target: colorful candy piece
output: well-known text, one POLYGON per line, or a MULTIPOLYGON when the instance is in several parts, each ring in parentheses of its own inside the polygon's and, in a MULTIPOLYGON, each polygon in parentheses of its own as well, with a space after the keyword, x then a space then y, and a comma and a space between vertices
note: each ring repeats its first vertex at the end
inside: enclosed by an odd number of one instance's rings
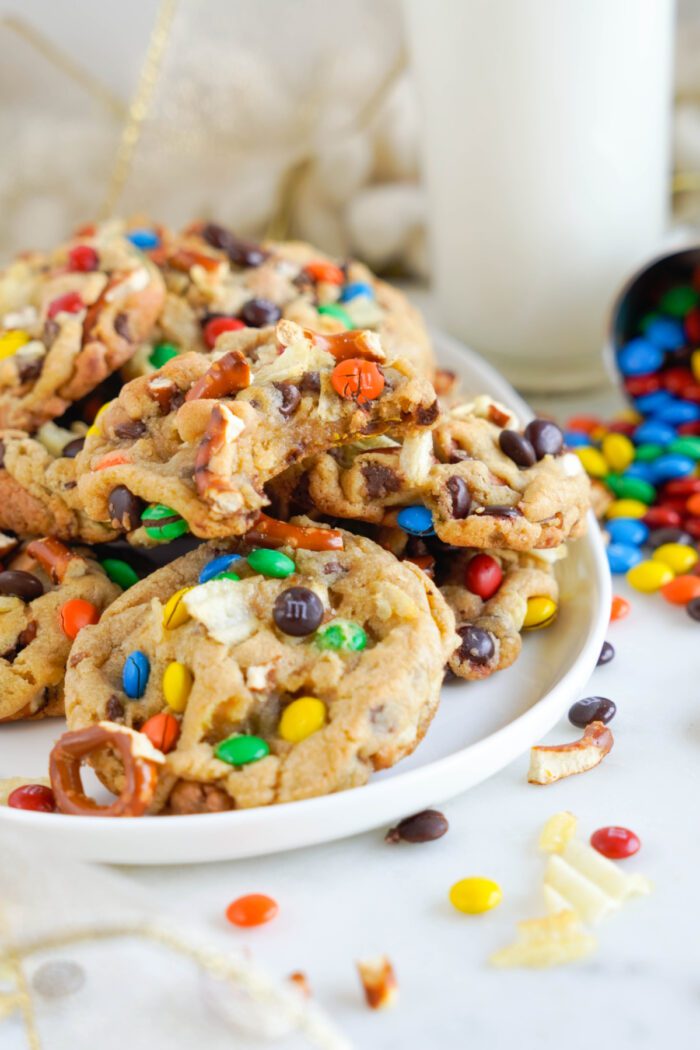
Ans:
POLYGON ((167 601, 163 610, 163 627, 168 630, 172 630, 185 624, 190 618, 189 613, 182 599, 193 587, 184 587, 175 592, 167 601))
POLYGON ((215 757, 221 761, 235 767, 239 767, 265 758, 271 752, 268 743, 260 737, 253 735, 236 734, 229 737, 217 744, 214 750, 215 757))
POLYGON ((612 661, 615 655, 615 650, 611 643, 606 640, 603 644, 596 666, 602 666, 612 661))
POLYGON ((234 554, 225 554, 217 557, 208 562, 201 571, 199 576, 198 583, 203 584, 225 572, 228 572, 235 563, 243 560, 242 555, 234 554))
POLYGON ((611 604, 611 613, 610 617, 612 623, 625 618, 629 614, 631 606, 629 602, 623 597, 618 595, 614 595, 611 604))
POLYGON ((154 347, 149 357, 149 362, 154 368, 158 369, 165 365, 168 361, 177 356, 179 352, 177 347, 173 344, 169 342, 159 342, 154 347))
POLYGON ((60 610, 61 627, 68 638, 75 639, 79 631, 85 626, 97 624, 100 618, 100 611, 95 605, 84 599, 74 598, 65 603, 60 610))
POLYGON ((660 562, 668 567, 676 574, 686 574, 698 563, 699 556, 694 547, 676 543, 666 543, 656 548, 652 556, 652 560, 660 562))
POLYGON ((619 369, 624 376, 635 376, 657 371, 662 365, 664 358, 663 351, 647 339, 640 337, 631 341, 619 351, 617 360, 619 369))
POLYGON ((609 519, 622 518, 626 518, 639 519, 644 518, 648 510, 647 504, 637 499, 619 499, 612 502, 606 510, 605 517, 609 519))
POLYGON ((213 349, 220 335, 225 332, 239 330, 245 327, 244 323, 238 318, 232 317, 215 317, 208 321, 203 330, 203 336, 205 344, 209 349, 213 349))
POLYGON ((230 903, 226 910, 226 917, 231 924, 242 927, 253 927, 265 924, 275 918, 279 910, 277 902, 272 898, 263 894, 249 894, 240 897, 230 903))
POLYGON ((7 805, 11 808, 40 812, 55 812, 57 808, 53 792, 50 787, 40 784, 26 784, 14 789, 8 796, 7 805))
POLYGON ((99 257, 97 251, 92 247, 88 245, 76 245, 68 251, 68 269, 72 272, 93 272, 99 267, 99 257))
POLYGON ((465 573, 465 587, 472 593, 477 595, 487 602, 498 590, 503 580, 503 572, 498 561, 488 554, 480 553, 471 558, 467 565, 465 573))
POLYGON ((246 560, 250 568, 264 576, 272 578, 286 578, 293 574, 297 569, 292 559, 280 551, 267 548, 259 548, 254 550, 247 556, 246 560))
POLYGON ((145 228, 138 228, 130 231, 127 235, 127 239, 136 247, 141 250, 145 251, 153 249, 160 245, 160 239, 157 233, 153 230, 145 228))
POLYGON ((353 329, 354 325, 352 319, 346 310, 340 305, 333 303, 322 304, 317 307, 317 311, 319 315, 332 317, 339 321, 348 329, 353 329))
POLYGON ((423 505, 418 504, 403 508, 397 514, 397 523, 400 528, 411 535, 422 536, 427 536, 434 535, 434 525, 431 511, 423 505))
POLYGON ((605 477, 609 472, 609 464, 605 457, 598 449, 589 446, 575 449, 575 453, 578 457, 587 474, 592 477, 599 478, 605 477))
POLYGON ((649 536, 649 527, 640 519, 615 518, 606 523, 606 530, 610 537, 611 542, 635 546, 639 546, 645 543, 649 536))
POLYGON ((573 704, 569 710, 568 716, 571 723, 580 728, 584 728, 597 721, 607 724, 615 717, 617 710, 616 704, 609 698, 598 696, 592 696, 580 700, 573 704))
POLYGON ((281 716, 278 729, 281 737, 289 743, 299 743, 322 728, 326 722, 326 706, 322 701, 314 697, 304 696, 293 701, 284 710, 281 716))
POLYGON ((526 613, 523 622, 523 630, 534 630, 546 627, 550 625, 556 616, 557 612, 557 604, 552 599, 542 596, 533 596, 528 599, 526 613))
POLYGON ((385 384, 384 376, 376 362, 365 360, 361 358, 348 358, 338 362, 331 374, 331 384, 336 393, 345 400, 355 400, 359 406, 377 398, 382 394, 385 384))
POLYGON ((162 688, 165 701, 171 710, 181 714, 186 708, 193 682, 193 676, 188 667, 178 661, 173 661, 168 664, 163 673, 162 688))
POLYGON ((611 433, 603 437, 601 451, 610 470, 619 473, 623 472, 635 461, 635 448, 633 442, 623 434, 611 433))
POLYGON ((150 675, 150 662, 146 654, 138 649, 129 654, 125 661, 122 673, 122 683, 124 691, 129 699, 139 699, 144 695, 150 675))
POLYGON ((121 559, 111 558, 106 558, 100 563, 105 572, 110 579, 124 590, 139 582, 139 577, 135 570, 128 563, 121 559))
POLYGON ((180 734, 180 725, 177 719, 171 714, 167 712, 160 712, 146 720, 141 729, 156 749, 165 754, 169 753, 175 747, 180 734))
POLYGON ((671 604, 682 605, 686 605, 693 600, 700 597, 700 577, 693 575, 679 575, 660 588, 660 592, 663 598, 671 604))
POLYGON ((634 566, 643 560, 643 556, 638 547, 626 544, 618 543, 610 543, 606 550, 609 565, 611 573, 616 574, 623 574, 627 572, 634 566))
POLYGON ((315 643, 322 650, 327 649, 335 651, 361 651, 365 649, 367 644, 367 635, 363 628, 354 622, 342 619, 336 619, 320 627, 316 634, 315 643))
POLYGON ((499 905, 503 897, 501 887, 495 881, 481 877, 470 877, 457 881, 451 888, 449 892, 449 900, 455 909, 465 914, 480 914, 490 910, 499 905))
POLYGON ((174 510, 162 504, 153 504, 145 509, 140 517, 145 529, 146 533, 150 538, 165 542, 175 539, 189 532, 189 526, 174 510))
POLYGON ((658 561, 646 560, 640 562, 628 571, 626 577, 629 584, 636 590, 646 593, 653 593, 659 590, 674 578, 674 573, 668 566, 658 561))
POLYGON ((0 360, 12 356, 22 347, 30 341, 30 337, 28 333, 19 329, 15 329, 0 334, 0 360))
POLYGON ((609 826, 598 829, 591 835, 590 844, 594 849, 610 860, 621 860, 636 854, 641 847, 641 843, 637 835, 631 830, 617 826, 609 826))

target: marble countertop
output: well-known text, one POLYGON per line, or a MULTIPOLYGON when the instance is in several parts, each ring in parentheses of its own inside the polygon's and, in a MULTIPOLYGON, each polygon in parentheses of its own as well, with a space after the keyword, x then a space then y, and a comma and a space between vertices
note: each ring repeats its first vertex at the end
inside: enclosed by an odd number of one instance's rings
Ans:
MULTIPOLYGON (((123 869, 130 879, 157 893, 163 904, 184 918, 195 917, 213 932, 224 929, 223 909, 235 896, 254 891, 270 893, 280 903, 280 915, 271 925, 247 932, 229 928, 231 937, 280 977, 299 968, 307 974, 316 997, 355 1046, 375 1050, 407 1048, 538 1050, 547 1042, 573 1050, 587 1048, 689 1046, 700 1015, 697 889, 700 841, 694 803, 700 778, 697 664, 700 625, 660 598, 631 593, 622 580, 613 588, 633 602, 630 617, 610 626, 608 637, 618 652, 613 663, 597 669, 583 695, 608 695, 618 704, 614 749, 599 768, 544 789, 526 784, 527 755, 484 783, 440 807, 451 821, 448 835, 433 844, 389 846, 378 831, 316 848, 249 860, 186 868, 123 869), (516 921, 543 914, 541 883, 544 862, 536 847, 540 828, 550 815, 566 808, 577 815, 583 838, 602 825, 619 824, 635 829, 643 843, 639 854, 625 862, 625 871, 640 871, 656 884, 652 896, 633 900, 597 929, 599 950, 581 963, 546 971, 497 971, 486 963, 490 953, 514 940, 516 921), (384 1013, 370 1012, 363 1002, 353 960, 386 952, 394 963, 401 989, 397 1007, 384 1013), (477 874, 497 879, 504 891, 503 904, 485 916, 469 917, 455 912, 447 901, 448 888, 460 877, 477 874)), ((572 398, 531 398, 532 404, 563 419, 575 409, 609 415, 621 404, 613 391, 572 398)), ((550 733, 550 742, 570 741, 576 733, 565 719, 550 733)))

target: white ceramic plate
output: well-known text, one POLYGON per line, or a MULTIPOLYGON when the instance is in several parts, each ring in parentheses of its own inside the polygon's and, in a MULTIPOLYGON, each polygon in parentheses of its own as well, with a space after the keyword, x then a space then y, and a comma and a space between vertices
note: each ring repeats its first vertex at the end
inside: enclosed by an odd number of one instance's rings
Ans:
MULTIPOLYGON (((40 814, 0 807, 1 826, 13 826, 47 846, 66 849, 76 858, 106 862, 138 864, 189 863, 238 858, 297 848, 344 837, 385 824, 460 793, 498 771, 538 741, 580 695, 596 663, 608 624, 611 594, 607 562, 598 529, 592 519, 588 536, 572 545, 569 557, 558 565, 562 597, 559 619, 547 630, 527 635, 517 664, 484 682, 446 686, 439 711, 418 751, 395 768, 375 775, 367 786, 321 798, 256 809, 203 816, 121 819, 40 814)), ((56 719, 32 725, 20 724, 0 727, 0 777, 45 775, 48 751, 63 727, 56 719)), ((460 374, 465 391, 487 392, 526 417, 531 414, 506 381, 477 356, 451 338, 438 334, 435 340, 442 365, 460 374)))

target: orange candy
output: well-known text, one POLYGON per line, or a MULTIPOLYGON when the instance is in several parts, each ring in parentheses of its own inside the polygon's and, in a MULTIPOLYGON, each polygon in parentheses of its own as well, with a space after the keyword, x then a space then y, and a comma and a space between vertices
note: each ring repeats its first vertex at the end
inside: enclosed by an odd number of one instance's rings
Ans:
POLYGON ((305 267, 305 270, 315 281, 320 282, 341 285, 345 283, 345 276, 341 268, 333 263, 321 260, 309 262, 305 267))
POLYGON ((178 721, 171 713, 163 712, 150 717, 140 729, 148 738, 155 748, 166 754, 174 748, 180 735, 180 726, 178 721))
POLYGON ((97 471, 111 467, 125 464, 130 462, 129 457, 126 455, 117 451, 108 453, 96 464, 92 468, 93 471, 97 471))
POLYGON ((694 516, 700 516, 700 493, 696 493, 689 498, 686 505, 687 511, 694 516))
POLYGON ((226 908, 226 916, 229 922, 237 926, 250 927, 264 924, 275 918, 279 910, 277 902, 272 898, 263 894, 249 894, 236 899, 226 908))
POLYGON ((589 434, 601 426, 601 420, 592 416, 581 415, 570 418, 567 423, 566 429, 578 432, 589 434))
POLYGON ((380 396, 384 388, 385 383, 383 375, 376 363, 358 358, 349 358, 338 363, 331 374, 331 383, 335 391, 344 399, 355 399, 359 405, 380 396))
POLYGON ((70 600, 63 605, 60 610, 61 626, 64 632, 69 638, 74 639, 80 630, 87 625, 97 624, 100 618, 100 612, 96 606, 84 599, 75 598, 70 600))
POLYGON ((616 595, 612 597, 611 609, 611 613, 610 617, 611 621, 621 620, 627 616, 630 610, 630 603, 623 597, 616 595))
POLYGON ((685 605, 694 598, 700 597, 700 577, 693 575, 680 575, 675 578, 663 586, 660 591, 661 595, 669 602, 673 604, 685 605))

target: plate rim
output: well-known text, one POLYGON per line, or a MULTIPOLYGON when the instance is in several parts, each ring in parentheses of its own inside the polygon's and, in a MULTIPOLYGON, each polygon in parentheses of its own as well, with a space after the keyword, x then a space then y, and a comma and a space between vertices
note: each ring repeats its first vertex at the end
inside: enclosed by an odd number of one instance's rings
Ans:
MULTIPOLYGON (((359 787, 314 798, 221 813, 172 816, 162 821, 94 816, 76 818, 66 814, 27 812, 0 805, 0 824, 3 829, 31 829, 87 860, 148 865, 194 863, 259 856, 333 841, 370 830, 413 810, 411 799, 441 802, 469 789, 510 764, 556 724, 575 692, 585 684, 596 664, 608 625, 612 586, 603 541, 592 511, 588 512, 588 533, 577 542, 587 546, 593 573, 591 583, 600 593, 599 610, 591 619, 579 653, 558 681, 526 710, 495 731, 450 754, 383 780, 372 780, 359 787), (231 830, 245 832, 250 842, 232 848, 219 840, 218 833, 231 830), (291 841, 289 829, 300 831, 299 841, 291 841), (250 832, 260 830, 260 842, 253 842, 250 832), (335 819, 335 827, 329 827, 329 812, 335 819), (427 791, 425 782, 435 788, 427 791)), ((470 360, 485 384, 524 418, 532 418, 532 410, 495 368, 457 339, 431 327, 438 358, 443 347, 450 356, 470 360)))

